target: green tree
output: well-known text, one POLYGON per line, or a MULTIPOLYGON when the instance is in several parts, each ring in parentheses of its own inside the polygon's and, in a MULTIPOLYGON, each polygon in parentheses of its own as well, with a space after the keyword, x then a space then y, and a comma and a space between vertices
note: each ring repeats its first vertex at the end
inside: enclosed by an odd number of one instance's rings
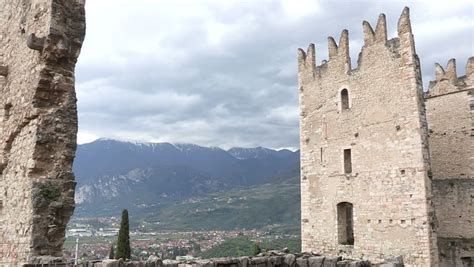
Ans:
POLYGON ((130 259, 131 257, 130 241, 129 232, 129 218, 127 209, 124 209, 122 213, 121 223, 118 238, 117 245, 116 258, 118 259, 123 258, 124 260, 126 259, 130 259))
POLYGON ((258 242, 254 242, 253 246, 252 247, 252 253, 254 256, 260 253, 261 253, 261 249, 259 244, 258 242))
POLYGON ((114 246, 112 242, 109 253, 109 259, 114 259, 115 258, 114 255, 114 246))

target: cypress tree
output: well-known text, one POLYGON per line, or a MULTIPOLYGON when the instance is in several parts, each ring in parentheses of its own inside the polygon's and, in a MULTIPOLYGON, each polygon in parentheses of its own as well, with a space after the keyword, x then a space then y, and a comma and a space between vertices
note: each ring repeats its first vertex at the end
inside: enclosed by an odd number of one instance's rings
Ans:
POLYGON ((115 258, 114 255, 114 246, 112 242, 109 253, 109 259, 114 259, 115 258))
POLYGON ((116 258, 118 259, 123 258, 124 260, 126 259, 130 259, 131 257, 130 241, 129 232, 129 218, 127 209, 124 209, 122 213, 121 223, 118 238, 117 245, 116 258))
POLYGON ((254 243, 252 247, 252 254, 255 256, 260 253, 261 253, 261 249, 259 244, 258 242, 254 242, 254 243))

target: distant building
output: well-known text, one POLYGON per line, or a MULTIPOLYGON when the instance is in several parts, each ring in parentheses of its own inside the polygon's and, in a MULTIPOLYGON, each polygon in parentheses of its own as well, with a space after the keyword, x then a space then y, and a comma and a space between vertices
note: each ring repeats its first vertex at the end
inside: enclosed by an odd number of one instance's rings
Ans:
POLYGON ((69 229, 67 232, 66 237, 89 237, 94 236, 94 231, 91 229, 76 228, 72 229, 69 229))
POLYGON ((96 235, 101 236, 117 236, 119 231, 119 228, 99 228, 99 229, 96 233, 96 235))
POLYGON ((190 261, 196 259, 192 256, 188 255, 184 256, 176 256, 176 260, 181 261, 190 261))

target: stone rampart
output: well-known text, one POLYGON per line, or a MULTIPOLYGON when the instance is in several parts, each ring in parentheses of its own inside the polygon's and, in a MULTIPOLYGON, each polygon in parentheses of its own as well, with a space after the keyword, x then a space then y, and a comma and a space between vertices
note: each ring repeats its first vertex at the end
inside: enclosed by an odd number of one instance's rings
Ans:
POLYGON ((122 260, 108 260, 82 263, 77 265, 65 263, 50 263, 50 265, 36 264, 27 264, 23 267, 57 266, 60 267, 149 267, 367 267, 371 266, 390 267, 404 267, 403 260, 401 256, 376 263, 372 263, 366 260, 348 259, 338 256, 324 256, 314 253, 309 253, 295 254, 287 252, 273 251, 269 251, 258 255, 254 257, 237 257, 233 258, 229 257, 224 258, 202 259, 198 259, 190 261, 162 260, 152 255, 148 260, 143 262, 131 261, 125 262, 122 260))

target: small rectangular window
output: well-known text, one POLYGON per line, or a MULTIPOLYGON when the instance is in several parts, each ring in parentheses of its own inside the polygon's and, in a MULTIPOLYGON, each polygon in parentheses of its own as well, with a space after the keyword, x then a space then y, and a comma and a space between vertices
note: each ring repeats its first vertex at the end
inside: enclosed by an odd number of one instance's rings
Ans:
POLYGON ((351 149, 344 149, 344 171, 347 175, 348 174, 352 173, 352 166, 351 153, 351 149))
POLYGON ((323 162, 323 149, 321 146, 320 151, 320 161, 323 162))

